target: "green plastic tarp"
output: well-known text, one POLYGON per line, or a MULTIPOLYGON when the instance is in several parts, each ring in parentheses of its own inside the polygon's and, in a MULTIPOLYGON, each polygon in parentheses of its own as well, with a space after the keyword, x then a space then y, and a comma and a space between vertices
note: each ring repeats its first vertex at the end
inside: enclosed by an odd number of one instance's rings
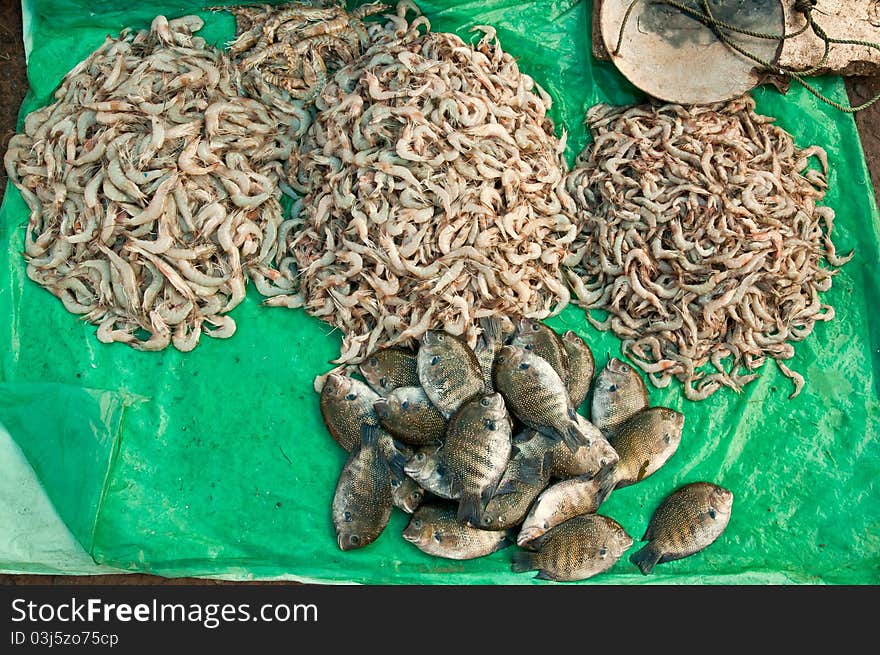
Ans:
MULTIPOLYGON (((545 582, 509 571, 512 547, 480 559, 462 562, 428 557, 400 537, 408 517, 397 509, 380 539, 364 549, 342 553, 337 547, 330 516, 331 498, 345 455, 323 427, 312 382, 339 352, 339 334, 301 310, 263 307, 254 289, 232 314, 240 328, 231 340, 203 339, 194 352, 138 352, 124 345, 99 343, 94 328, 66 311, 57 299, 27 278, 21 254, 28 211, 17 190, 9 184, 0 213, 0 422, 21 448, 63 521, 94 562, 118 569, 170 576, 279 577, 304 581, 363 583, 512 584, 545 582)), ((819 143, 832 160, 826 203, 837 211, 834 238, 840 252, 857 251, 822 298, 836 309, 836 318, 817 327, 797 348, 792 367, 806 375, 806 388, 790 402, 791 384, 771 361, 740 394, 725 389, 699 404, 685 400, 678 384, 651 390, 651 404, 669 406, 686 414, 682 445, 666 466, 645 481, 615 492, 601 508, 638 540, 659 500, 683 483, 709 479, 734 491, 736 501, 728 528, 719 540, 696 556, 659 566, 651 576, 642 576, 627 558, 639 542, 608 572, 587 581, 596 584, 874 584, 880 581, 880 501, 878 497, 880 353, 878 239, 880 222, 854 121, 795 85, 787 95, 765 88, 755 90, 759 112, 775 116, 801 147, 819 143)), ((495 25, 503 47, 552 95, 556 132, 569 131, 569 162, 590 140, 582 117, 595 102, 630 103, 643 98, 610 64, 591 58, 591 3, 573 1, 453 0, 419 2, 435 30, 453 31, 470 40, 474 24, 495 25)), ((24 0, 30 90, 19 117, 48 102, 64 74, 105 40, 125 27, 146 28, 154 16, 197 13, 207 20, 201 35, 221 47, 234 35, 234 21, 228 13, 204 11, 203 2, 24 0)), ((601 365, 621 351, 616 337, 593 329, 573 305, 547 323, 557 329, 573 329, 587 339, 601 365)), ((841 78, 817 79, 818 88, 839 102, 847 101, 841 78)))

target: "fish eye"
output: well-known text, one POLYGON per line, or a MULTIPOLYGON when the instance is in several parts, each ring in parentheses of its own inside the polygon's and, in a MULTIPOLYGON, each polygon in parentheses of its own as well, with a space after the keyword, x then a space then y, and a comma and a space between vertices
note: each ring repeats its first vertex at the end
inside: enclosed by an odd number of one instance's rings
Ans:
POLYGON ((386 376, 384 376, 379 379, 379 385, 383 388, 387 386, 388 381, 386 376))
POLYGON ((412 498, 417 501, 422 499, 423 496, 421 491, 417 490, 416 490, 412 492, 412 498))
POLYGON ((436 530, 433 534, 433 537, 439 544, 442 540, 442 536, 440 532, 436 530))
POLYGON ((617 390, 617 386, 613 384, 609 386, 608 389, 609 392, 613 392, 617 390))
POLYGON ((435 356, 432 357, 430 361, 430 365, 435 365, 440 362, 440 357, 435 355, 435 356))
POLYGON ((348 511, 344 511, 342 515, 344 521, 351 521, 352 517, 351 513, 348 511))
POLYGON ((496 358, 496 362, 500 364, 502 364, 505 362, 506 358, 506 357, 499 355, 496 358))
POLYGON ((378 365, 378 360, 376 357, 372 357, 369 361, 369 366, 373 367, 377 367, 378 365))
POLYGON ((412 524, 415 529, 421 529, 422 525, 422 523, 420 519, 415 519, 412 524))
POLYGON ((524 346, 523 345, 523 349, 528 351, 532 351, 533 350, 533 346, 532 344, 528 344, 524 346))
POLYGON ((437 340, 441 342, 444 341, 445 337, 445 335, 441 332, 437 334, 437 340))
POLYGON ((489 407, 490 403, 490 402, 488 397, 484 398, 480 401, 481 406, 485 407, 489 407))
POLYGON ((669 444, 671 440, 671 435, 667 433, 664 437, 663 440, 666 444, 669 444))
POLYGON ((522 370, 527 370, 530 366, 528 363, 524 362, 522 362, 519 367, 521 371, 522 370))
POLYGON ((549 529, 549 525, 547 521, 544 521, 542 525, 544 530, 548 530, 549 529))
POLYGON ((488 526, 491 522, 491 517, 487 516, 485 516, 482 520, 483 525, 484 525, 488 526))
POLYGON ((604 545, 600 550, 599 552, 599 556, 604 558, 607 554, 607 549, 604 545))
POLYGON ((351 401, 355 400, 357 398, 357 394, 353 392, 350 393, 345 396, 345 400, 351 401))
POLYGON ((401 486, 402 482, 401 480, 397 479, 392 479, 391 482, 392 487, 396 488, 401 486))
POLYGON ((356 545, 360 543, 360 537, 357 535, 351 535, 350 540, 352 544, 356 545))
POLYGON ((436 471, 437 475, 441 476, 441 477, 445 475, 445 469, 446 468, 441 465, 436 466, 436 471))
POLYGON ((425 454, 421 452, 419 452, 418 454, 417 452, 415 459, 418 461, 424 461, 425 457, 425 454))
POLYGON ((600 459, 600 467, 604 467, 607 465, 607 461, 605 458, 601 458, 603 459, 600 459))
POLYGON ((493 431, 497 429, 497 425, 495 421, 493 420, 486 420, 485 422, 485 426, 488 430, 493 431))
POLYGON ((409 405, 409 401, 408 400, 404 400, 400 405, 403 410, 404 410, 408 409, 409 405))
POLYGON ((539 323, 535 322, 531 324, 531 328, 534 332, 538 332, 540 329, 539 323))
POLYGON ((710 508, 708 512, 709 516, 711 519, 715 519, 716 517, 716 512, 714 508, 710 508))

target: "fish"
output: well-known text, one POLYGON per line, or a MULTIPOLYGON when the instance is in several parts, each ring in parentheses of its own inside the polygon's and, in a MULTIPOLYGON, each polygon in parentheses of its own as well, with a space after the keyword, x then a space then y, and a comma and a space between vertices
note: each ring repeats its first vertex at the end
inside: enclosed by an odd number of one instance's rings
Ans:
POLYGON ((515 572, 538 570, 537 578, 558 581, 573 581, 587 579, 610 569, 634 542, 618 522, 611 518, 598 514, 584 514, 570 519, 556 526, 529 544, 535 551, 523 550, 513 553, 511 569, 515 572))
POLYGON ((495 492, 482 508, 478 527, 482 529, 509 529, 520 524, 527 514, 532 504, 550 482, 550 455, 544 446, 538 443, 543 439, 536 439, 524 443, 511 458, 507 466, 495 492))
POLYGON ((630 417, 639 411, 649 406, 648 390, 643 379, 633 367, 616 358, 611 358, 595 380, 591 405, 591 422, 607 435, 615 430, 630 417))
POLYGON ((395 389, 401 387, 415 386, 419 384, 416 353, 408 349, 396 347, 389 347, 376 350, 368 356, 359 364, 358 369, 370 387, 381 396, 385 396, 395 389))
POLYGON ((484 391, 488 393, 494 391, 493 366, 496 355, 504 344, 503 324, 500 318, 492 316, 479 319, 479 324, 482 329, 477 345, 474 350, 482 373, 484 385, 484 391))
MULTIPOLYGON (((360 441, 361 430, 364 425, 380 425, 373 406, 380 397, 364 382, 341 374, 330 373, 321 391, 319 403, 324 423, 334 440, 349 453, 360 441)), ((380 449, 390 466, 401 472, 412 451, 404 445, 396 442, 392 435, 381 427, 377 435, 380 449)))
POLYGON ((459 496, 458 520, 478 526, 481 506, 494 492, 508 464, 512 449, 512 425, 502 396, 498 393, 479 395, 464 403, 450 420, 444 442, 438 452, 441 463, 448 472, 452 490, 459 496))
POLYGON ((544 489, 532 506, 523 521, 517 539, 517 545, 524 546, 544 534, 549 530, 573 517, 596 512, 604 499, 600 478, 586 478, 576 477, 558 482, 544 489))
POLYGON ((403 533, 403 538, 427 554, 438 557, 457 560, 467 560, 482 557, 498 551, 512 544, 508 530, 484 530, 468 526, 458 521, 456 508, 454 504, 429 503, 422 506, 414 513, 403 533))
POLYGON ((361 441, 351 451, 338 479, 332 504, 332 516, 339 548, 344 551, 362 548, 376 540, 386 527, 392 511, 392 496, 391 473, 388 463, 380 451, 378 443, 379 429, 377 425, 363 424, 361 428, 361 441))
POLYGON ((562 479, 579 476, 584 477, 593 477, 613 467, 619 461, 619 455, 600 431, 579 413, 576 417, 583 433, 589 438, 589 445, 583 445, 572 451, 561 442, 555 442, 550 448, 551 459, 550 464, 550 473, 553 478, 562 479))
POLYGON ((510 342, 511 345, 518 346, 533 353, 546 360, 553 368, 567 386, 569 378, 569 356, 562 339, 554 330, 537 320, 522 317, 516 324, 516 328, 510 342))
POLYGON ((427 447, 417 450, 404 466, 404 473, 414 480, 425 490, 441 498, 453 500, 458 499, 459 494, 452 489, 450 476, 446 467, 439 455, 439 445, 427 447))
POLYGON ((564 441, 573 453, 580 445, 589 445, 589 437, 583 433, 563 382, 551 365, 541 357, 518 346, 505 345, 496 358, 494 369, 496 386, 513 414, 525 425, 555 439, 564 441))
POLYGON ((710 482, 701 481, 684 485, 665 498, 654 512, 642 540, 649 542, 630 556, 630 561, 638 567, 644 576, 650 574, 657 564, 680 559, 696 554, 715 542, 727 528, 731 514, 734 496, 732 491, 710 482))
POLYGON ((653 407, 642 410, 632 417, 610 436, 609 441, 618 454, 619 459, 608 475, 603 478, 603 484, 606 488, 606 496, 611 490, 625 487, 645 479, 662 467, 677 450, 681 440, 685 415, 665 407, 653 407))
POLYGON ((422 446, 440 442, 446 433, 447 421, 419 386, 407 386, 397 388, 388 393, 387 397, 375 401, 373 406, 379 422, 390 434, 402 442, 414 446, 422 446))
POLYGON ((417 366, 419 382, 430 400, 446 419, 450 418, 463 403, 484 391, 483 374, 476 356, 466 342, 460 338, 440 330, 428 330, 423 336, 417 355, 417 366))
POLYGON ((424 498, 425 490, 414 480, 408 476, 399 472, 391 470, 392 502, 394 506, 411 515, 419 506, 424 498))
POLYGON ((562 334, 562 343, 568 355, 568 364, 569 376, 567 382, 567 389, 573 406, 577 408, 583 403, 591 387, 595 370, 595 361, 592 351, 585 341, 571 329, 562 334))

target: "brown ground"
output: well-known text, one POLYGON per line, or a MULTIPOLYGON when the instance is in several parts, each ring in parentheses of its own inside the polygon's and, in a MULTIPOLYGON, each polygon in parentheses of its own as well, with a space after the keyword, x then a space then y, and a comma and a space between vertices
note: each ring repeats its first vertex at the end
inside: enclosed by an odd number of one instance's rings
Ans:
MULTIPOLYGON (((0 153, 5 153, 7 143, 15 131, 18 110, 27 89, 22 38, 21 11, 20 0, 0 0, 0 153)), ((97 584, 123 584, 136 585, 159 584, 187 584, 210 585, 225 583, 220 581, 191 578, 183 579, 168 579, 149 575, 131 574, 132 575, 75 576, 0 575, 0 584, 9 585, 52 584, 58 585, 97 584)), ((880 204, 880 101, 870 108, 855 115, 875 191, 875 197, 880 204)), ((855 107, 880 92, 880 76, 869 78, 860 77, 847 79, 847 86, 851 102, 855 107)), ((0 199, 5 189, 6 181, 5 174, 0 167, 0 199)), ((292 584, 283 582, 270 583, 256 582, 245 582, 239 584, 292 584)))

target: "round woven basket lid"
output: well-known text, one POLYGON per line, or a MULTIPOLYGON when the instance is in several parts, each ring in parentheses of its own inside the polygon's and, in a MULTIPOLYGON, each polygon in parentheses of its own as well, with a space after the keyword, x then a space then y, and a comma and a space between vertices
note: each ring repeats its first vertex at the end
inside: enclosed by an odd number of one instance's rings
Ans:
MULTIPOLYGON (((633 0, 602 0, 600 23, 602 39, 616 66, 631 83, 655 98, 680 104, 703 104, 728 100, 748 92, 760 82, 762 75, 759 64, 741 54, 721 41, 710 27, 674 7, 645 0, 636 2, 625 24, 619 52, 615 53, 624 17, 633 0)), ((784 35, 785 21, 782 0, 709 0, 709 7, 716 20, 739 28, 763 33, 784 35)), ((773 64, 777 62, 783 46, 783 40, 756 38, 727 30, 727 38, 761 60, 773 64)), ((695 0, 678 0, 702 13, 702 2, 695 0)))

